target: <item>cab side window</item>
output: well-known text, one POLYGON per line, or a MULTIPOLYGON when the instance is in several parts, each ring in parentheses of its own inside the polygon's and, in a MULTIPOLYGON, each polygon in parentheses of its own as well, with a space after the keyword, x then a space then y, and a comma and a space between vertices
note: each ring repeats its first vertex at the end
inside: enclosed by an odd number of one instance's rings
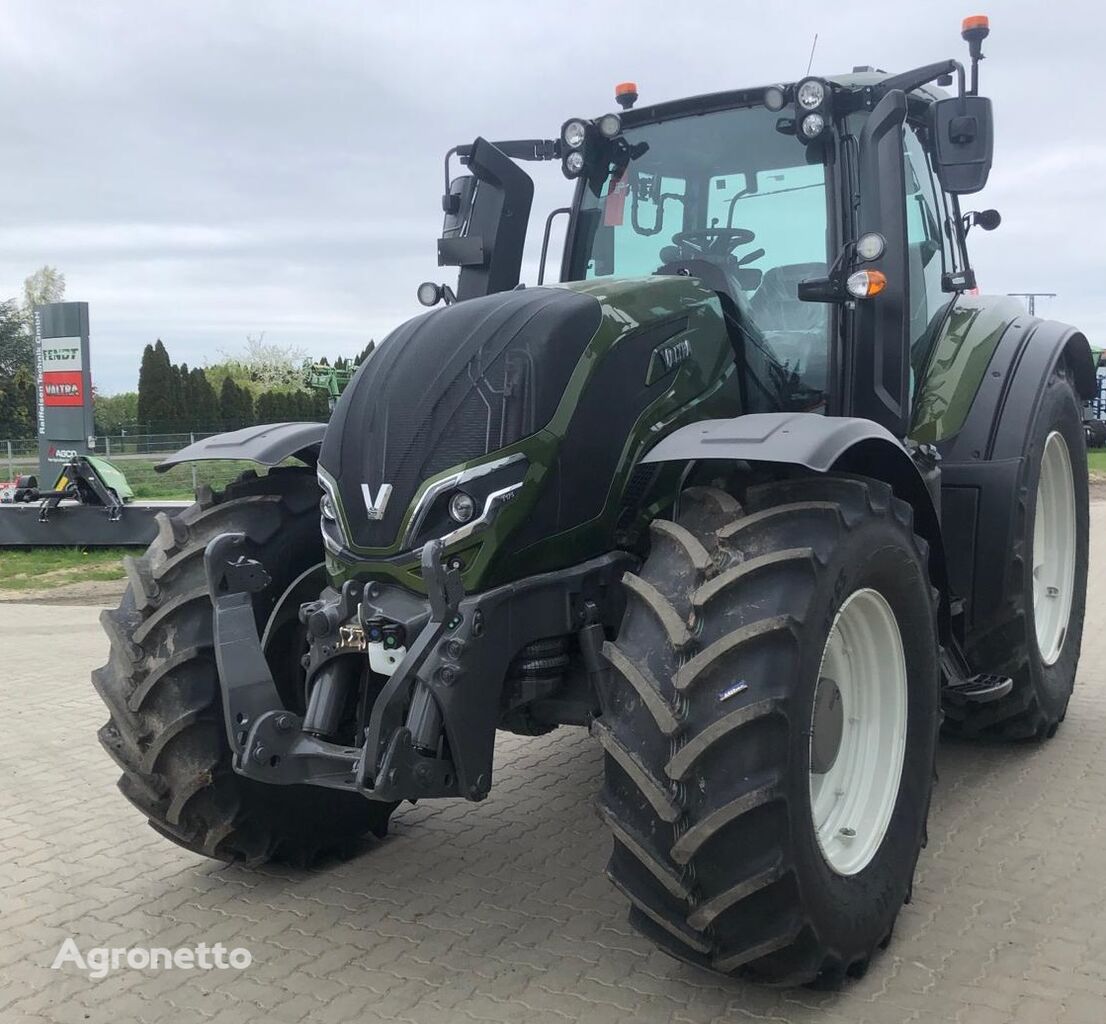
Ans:
POLYGON ((949 298, 942 290, 942 275, 945 270, 945 247, 943 240, 944 209, 936 190, 925 150, 913 127, 908 124, 904 128, 904 156, 906 188, 906 213, 910 303, 910 330, 912 347, 926 340, 940 318, 949 298))

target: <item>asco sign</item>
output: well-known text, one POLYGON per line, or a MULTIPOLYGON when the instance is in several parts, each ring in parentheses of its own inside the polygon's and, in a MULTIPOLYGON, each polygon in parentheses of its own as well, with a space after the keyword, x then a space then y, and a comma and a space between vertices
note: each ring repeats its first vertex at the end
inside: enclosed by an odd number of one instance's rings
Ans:
POLYGON ((42 380, 43 402, 47 407, 81 406, 84 400, 82 376, 81 342, 79 338, 44 339, 42 343, 42 380))

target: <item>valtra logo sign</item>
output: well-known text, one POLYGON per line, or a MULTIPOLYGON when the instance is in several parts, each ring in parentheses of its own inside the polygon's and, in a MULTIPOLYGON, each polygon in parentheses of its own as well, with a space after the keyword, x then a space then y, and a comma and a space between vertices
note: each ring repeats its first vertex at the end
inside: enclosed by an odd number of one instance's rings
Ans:
POLYGON ((65 338, 43 339, 41 343, 42 365, 42 389, 44 405, 50 407, 80 407, 84 401, 82 375, 81 338, 65 338))
POLYGON ((42 378, 43 397, 44 403, 47 407, 64 406, 81 406, 83 402, 82 374, 80 370, 72 371, 43 371, 42 378))

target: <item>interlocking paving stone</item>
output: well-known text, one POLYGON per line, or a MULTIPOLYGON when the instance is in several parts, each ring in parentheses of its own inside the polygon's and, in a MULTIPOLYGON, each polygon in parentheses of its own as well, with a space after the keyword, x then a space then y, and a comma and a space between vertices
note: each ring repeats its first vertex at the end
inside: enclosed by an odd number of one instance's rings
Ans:
POLYGON ((157 836, 115 789, 116 770, 95 740, 105 713, 87 678, 104 659, 106 647, 94 607, 0 606, 0 681, 6 725, 0 762, 0 1024, 203 1020, 218 1024, 326 1022, 670 1022, 678 1024, 752 1020, 854 1024, 920 1021, 1102 1023, 1106 1020, 1106 665, 1106 503, 1092 508, 1092 562, 1087 624, 1079 678, 1067 720, 1053 740, 1043 745, 987 746, 942 741, 927 849, 920 859, 912 903, 903 908, 892 943, 863 979, 839 993, 770 990, 722 980, 670 960, 628 929, 623 901, 602 877, 610 841, 592 810, 602 768, 599 748, 582 730, 562 729, 537 740, 503 735, 497 741, 496 784, 488 800, 406 806, 397 813, 390 836, 354 860, 311 871, 271 868, 250 872, 194 857, 157 836), (83 950, 96 946, 190 946, 203 942, 248 947, 254 960, 246 971, 119 970, 98 981, 50 965, 67 935, 83 950))

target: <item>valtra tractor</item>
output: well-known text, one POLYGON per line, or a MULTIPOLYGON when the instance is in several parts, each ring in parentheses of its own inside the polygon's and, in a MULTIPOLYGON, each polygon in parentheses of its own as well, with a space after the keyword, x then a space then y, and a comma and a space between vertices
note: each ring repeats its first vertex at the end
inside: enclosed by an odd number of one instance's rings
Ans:
POLYGON ((992 163, 992 104, 977 91, 985 20, 965 21, 971 68, 949 59, 895 75, 871 69, 642 106, 631 83, 618 88, 619 112, 565 121, 557 138, 464 144, 448 153, 439 264, 460 267, 456 288, 426 283, 418 295, 431 309, 395 329, 356 371, 327 424, 264 425, 200 442, 171 459, 249 458, 263 466, 169 520, 144 556, 128 561, 130 587, 119 608, 104 615, 112 653, 93 681, 111 713, 99 739, 122 768, 121 791, 168 840, 212 857, 257 864, 275 858, 306 862, 382 833, 399 801, 489 796, 496 729, 534 736, 564 725, 588 727, 605 753, 599 812, 614 841, 608 872, 642 934, 683 961, 776 984, 841 984, 888 942, 924 844, 939 726, 966 738, 1046 740, 1064 719, 1080 653, 1088 562, 1088 476, 1080 407, 1096 385, 1088 343, 1077 329, 1027 315, 1014 299, 976 295, 968 229, 995 227, 995 211, 964 212, 961 198, 983 188, 992 163), (523 286, 518 280, 533 188, 521 162, 556 160, 574 188, 567 229, 558 285, 523 286))

